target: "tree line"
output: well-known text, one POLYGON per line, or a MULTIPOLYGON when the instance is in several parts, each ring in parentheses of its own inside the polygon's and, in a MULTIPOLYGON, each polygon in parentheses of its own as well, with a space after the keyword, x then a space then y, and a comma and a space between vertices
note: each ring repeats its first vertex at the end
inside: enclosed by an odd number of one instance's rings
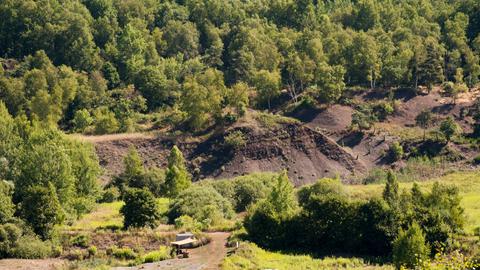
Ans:
POLYGON ((303 187, 296 193, 286 174, 279 175, 271 192, 267 197, 250 208, 244 224, 250 240, 265 248, 295 251, 312 252, 319 255, 352 254, 375 257, 392 258, 397 266, 413 267, 425 260, 443 248, 449 249, 453 235, 462 231, 465 221, 463 209, 460 205, 460 197, 457 188, 435 183, 429 192, 423 190, 415 183, 410 191, 401 191, 394 174, 389 172, 382 196, 365 201, 353 200, 349 198, 347 193, 338 179, 322 179, 312 185, 303 187))
POLYGON ((429 87, 442 82, 453 82, 445 86, 452 91, 460 91, 477 83, 480 75, 479 55, 480 51, 480 4, 476 0, 460 1, 433 0, 411 1, 363 0, 359 1, 243 1, 197 0, 175 1, 91 0, 73 1, 44 0, 38 1, 3 0, 0 9, 0 55, 4 57, 0 83, 0 95, 12 115, 22 114, 81 132, 91 125, 97 134, 132 130, 139 119, 134 116, 139 112, 146 113, 158 111, 175 112, 165 121, 182 122, 190 129, 199 130, 216 123, 227 123, 242 115, 248 106, 271 109, 280 95, 288 95, 294 102, 308 96, 321 103, 335 103, 347 86, 380 87, 409 87, 416 89, 420 84, 429 87))

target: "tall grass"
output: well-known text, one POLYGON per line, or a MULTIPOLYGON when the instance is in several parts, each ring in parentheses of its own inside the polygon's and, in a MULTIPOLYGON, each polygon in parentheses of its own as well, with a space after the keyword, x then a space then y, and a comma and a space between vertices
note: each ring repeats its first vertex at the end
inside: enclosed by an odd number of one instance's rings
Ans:
POLYGON ((292 255, 266 251, 258 247, 254 244, 248 243, 242 243, 239 249, 231 256, 226 258, 223 262, 221 268, 223 270, 252 269, 277 269, 279 270, 308 269, 362 269, 381 270, 394 269, 390 266, 383 266, 371 265, 358 258, 340 258, 330 257, 319 259, 312 258, 311 256, 305 255, 292 255))

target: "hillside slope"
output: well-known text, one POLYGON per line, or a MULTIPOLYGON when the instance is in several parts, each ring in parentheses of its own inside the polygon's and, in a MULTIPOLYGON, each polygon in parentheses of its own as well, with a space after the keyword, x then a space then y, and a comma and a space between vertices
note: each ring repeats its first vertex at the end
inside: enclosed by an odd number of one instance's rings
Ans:
POLYGON ((300 185, 313 182, 320 177, 338 175, 342 176, 365 172, 366 168, 353 156, 321 132, 300 124, 285 124, 273 129, 260 129, 249 126, 236 126, 223 133, 213 135, 203 142, 189 142, 185 140, 165 137, 131 136, 111 136, 101 139, 93 138, 100 161, 105 170, 104 179, 108 180, 111 176, 119 174, 123 169, 122 161, 130 146, 135 146, 144 160, 146 166, 152 166, 165 167, 168 154, 171 147, 175 144, 181 149, 188 161, 189 168, 196 179, 211 178, 224 178, 259 171, 278 171, 288 168, 290 177, 296 185, 300 185), (244 146, 237 149, 231 147, 224 142, 224 136, 235 131, 241 131, 246 139, 244 146))

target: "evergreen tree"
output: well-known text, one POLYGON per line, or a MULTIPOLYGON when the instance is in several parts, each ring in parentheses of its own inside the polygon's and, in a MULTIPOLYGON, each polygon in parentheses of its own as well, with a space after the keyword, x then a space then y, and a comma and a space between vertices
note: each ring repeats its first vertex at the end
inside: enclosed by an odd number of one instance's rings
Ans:
POLYGON ((170 154, 168 158, 168 167, 166 171, 165 183, 167 195, 170 197, 174 197, 178 195, 182 191, 188 188, 191 184, 191 178, 189 174, 185 165, 185 161, 182 153, 175 144, 171 150, 170 154))
POLYGON ((383 192, 383 199, 387 202, 390 207, 395 208, 400 205, 399 204, 399 185, 396 177, 393 171, 389 170, 387 174, 387 179, 386 185, 383 192))
POLYGON ((430 91, 432 89, 434 84, 444 81, 444 61, 443 57, 444 53, 444 49, 438 41, 431 37, 428 37, 425 41, 425 49, 424 54, 420 61, 418 68, 418 76, 419 82, 425 84, 430 91))
POLYGON ((407 231, 400 231, 398 238, 394 241, 393 246, 393 260, 397 269, 402 269, 402 267, 406 267, 412 269, 416 269, 416 266, 421 266, 426 260, 430 254, 430 250, 429 246, 425 242, 425 236, 420 227, 417 223, 413 223, 408 229, 407 231))
POLYGON ((160 219, 160 214, 156 200, 152 193, 147 190, 143 189, 138 189, 135 188, 131 189, 127 189, 127 190, 124 196, 125 205, 121 209, 120 211, 124 217, 124 228, 135 227, 155 227, 158 223, 159 217, 160 219))
POLYGON ((124 175, 129 178, 137 176, 144 174, 145 171, 142 160, 139 155, 138 152, 134 146, 130 146, 129 150, 123 161, 125 166, 124 175))

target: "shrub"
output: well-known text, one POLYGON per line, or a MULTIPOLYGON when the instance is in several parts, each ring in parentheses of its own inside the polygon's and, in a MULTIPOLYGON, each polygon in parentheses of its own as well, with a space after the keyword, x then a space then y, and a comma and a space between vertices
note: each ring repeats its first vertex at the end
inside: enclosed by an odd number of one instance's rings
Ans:
POLYGON ((191 217, 186 215, 182 215, 174 220, 175 229, 194 232, 200 231, 202 228, 202 224, 191 217))
POLYGON ((147 189, 154 195, 159 197, 165 195, 166 192, 164 187, 165 179, 165 171, 161 169, 153 167, 147 170, 140 176, 129 179, 128 186, 136 188, 147 189))
POLYGON ((150 263, 164 260, 172 258, 171 257, 171 248, 166 246, 160 246, 159 250, 149 252, 143 256, 143 262, 146 263, 150 263))
POLYGON ((300 204, 304 204, 308 202, 313 196, 346 196, 347 192, 345 188, 342 184, 340 180, 338 179, 323 178, 323 179, 318 180, 315 184, 307 186, 302 187, 298 192, 298 196, 300 204))
POLYGON ((238 149, 245 146, 246 145, 246 141, 245 137, 242 132, 243 131, 237 130, 228 134, 224 139, 226 145, 234 149, 238 149))
POLYGON ((127 190, 124 196, 125 205, 121 208, 120 212, 124 215, 124 224, 125 228, 134 227, 143 227, 147 226, 152 228, 156 226, 160 217, 160 213, 155 198, 151 192, 147 190, 133 188, 127 190))
POLYGON ((170 223, 173 223, 175 219, 183 215, 187 215, 203 223, 214 224, 221 221, 217 219, 225 218, 229 219, 233 216, 233 212, 231 203, 223 197, 214 189, 210 187, 194 186, 180 193, 171 204, 168 215, 170 223))
POLYGON ((12 201, 12 198, 13 190, 9 184, 7 182, 0 180, 0 224, 6 223, 9 220, 13 217, 14 211, 14 205, 12 201))
POLYGON ((75 131, 80 132, 84 132, 86 128, 92 124, 93 123, 93 119, 90 114, 88 110, 84 109, 75 112, 74 118, 72 121, 75 131))
POLYGON ((138 255, 131 249, 127 247, 123 248, 112 247, 107 250, 107 254, 108 254, 118 259, 125 260, 131 260, 136 259, 138 255))
POLYGON ((476 227, 474 230, 474 234, 475 236, 479 236, 480 238, 480 227, 476 227))
POLYGON ((87 248, 89 244, 90 240, 88 236, 86 235, 81 235, 83 234, 79 235, 78 235, 72 238, 70 242, 73 246, 85 248, 87 248))
POLYGON ((473 163, 477 165, 479 165, 480 163, 480 155, 477 156, 473 159, 473 163))
POLYGON ((393 260, 397 269, 401 269, 401 267, 414 268, 418 265, 423 261, 427 259, 430 253, 430 249, 425 242, 425 236, 418 224, 414 223, 409 228, 407 231, 400 231, 399 235, 393 244, 393 260))
POLYGON ((390 103, 384 102, 380 102, 373 107, 373 111, 374 111, 380 121, 384 121, 389 115, 393 114, 394 110, 394 108, 390 103))
POLYGON ((99 201, 102 203, 110 203, 115 201, 119 199, 120 195, 119 189, 116 187, 110 187, 106 189, 103 192, 102 196, 99 201))
POLYGON ((373 168, 373 169, 369 171, 366 177, 362 180, 362 184, 368 185, 366 184, 380 183, 384 182, 386 178, 386 171, 382 168, 373 168))
POLYGON ((261 182, 254 179, 250 178, 248 179, 244 179, 244 181, 236 181, 234 186, 235 198, 235 207, 236 211, 240 212, 245 211, 248 206, 259 201, 267 196, 271 189, 272 188, 268 187, 261 182))
POLYGON ((35 233, 39 235, 44 239, 49 238, 55 225, 60 224, 63 220, 63 210, 59 202, 55 189, 50 182, 48 188, 39 186, 30 187, 27 191, 22 206, 22 215, 33 229, 35 233))
POLYGON ((403 158, 404 152, 403 147, 397 142, 395 142, 390 145, 388 153, 390 157, 391 157, 393 161, 397 161, 403 158))
POLYGON ((18 240, 10 255, 15 258, 30 259, 39 259, 46 258, 52 255, 54 251, 52 245, 49 241, 42 241, 36 237, 32 236, 21 236, 18 240))
POLYGON ((0 225, 0 259, 2 258, 6 258, 11 256, 12 250, 15 246, 22 233, 22 231, 17 225, 9 223, 2 225, 0 225))
POLYGON ((460 128, 453 118, 453 117, 450 116, 445 119, 445 120, 441 122, 439 130, 445 137, 448 143, 450 141, 453 136, 454 136, 459 133, 460 128))
POLYGON ((97 247, 92 245, 93 246, 89 246, 87 250, 89 257, 94 257, 97 253, 98 252, 97 247))
POLYGON ((244 211, 249 205, 253 204, 266 197, 271 190, 274 183, 275 182, 271 180, 277 175, 273 173, 253 173, 251 174, 237 177, 233 179, 206 181, 202 181, 199 185, 212 187, 225 198, 227 198, 232 204, 237 212, 244 211))
POLYGON ((105 134, 114 133, 118 131, 119 127, 119 123, 117 119, 116 120, 115 115, 114 113, 110 111, 106 107, 102 107, 97 109, 94 113, 94 117, 95 121, 94 120, 95 128, 95 134, 105 134))

